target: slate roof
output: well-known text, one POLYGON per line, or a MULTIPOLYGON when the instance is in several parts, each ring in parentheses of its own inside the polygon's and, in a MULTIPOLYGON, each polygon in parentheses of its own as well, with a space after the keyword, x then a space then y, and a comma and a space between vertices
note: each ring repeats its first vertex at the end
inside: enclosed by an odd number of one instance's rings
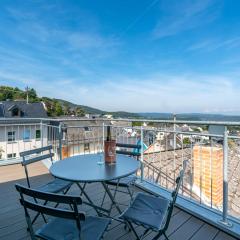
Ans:
POLYGON ((4 102, 0 102, 0 117, 11 118, 15 118, 11 116, 13 115, 12 114, 11 110, 15 108, 17 108, 23 112, 23 118, 46 118, 47 116, 47 114, 42 103, 40 102, 32 103, 28 103, 28 104, 24 101, 2 101, 4 102))

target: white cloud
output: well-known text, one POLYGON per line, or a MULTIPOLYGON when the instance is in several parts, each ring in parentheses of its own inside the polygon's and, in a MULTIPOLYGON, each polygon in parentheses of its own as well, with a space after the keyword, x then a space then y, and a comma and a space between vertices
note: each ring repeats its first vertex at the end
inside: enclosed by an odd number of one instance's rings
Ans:
POLYGON ((153 32, 154 36, 156 39, 174 35, 182 32, 188 30, 198 27, 207 23, 211 22, 216 19, 221 4, 214 4, 217 2, 214 0, 200 0, 202 1, 196 0, 192 1, 186 0, 178 1, 174 3, 171 1, 163 1, 161 7, 161 18, 158 23, 153 32))
POLYGON ((21 68, 16 67, 11 70, 11 66, 17 63, 11 62, 0 71, 0 84, 22 87, 29 86, 35 88, 40 95, 49 97, 62 98, 80 104, 87 105, 105 110, 113 111, 120 110, 136 112, 220 112, 228 113, 232 111, 240 113, 240 106, 239 108, 240 96, 239 94, 240 88, 236 83, 240 75, 239 71, 216 75, 206 75, 197 73, 175 74, 160 74, 158 73, 145 76, 140 75, 132 78, 128 76, 114 75, 104 79, 100 76, 95 76, 94 81, 87 81, 92 78, 79 76, 72 77, 60 69, 46 68, 30 61, 30 63, 26 62, 21 64, 21 68))
POLYGON ((219 49, 219 48, 230 49, 237 47, 239 47, 240 43, 240 37, 238 36, 234 37, 225 39, 209 39, 198 42, 190 46, 187 50, 191 51, 200 50, 207 51, 211 51, 219 49))
POLYGON ((124 77, 102 83, 90 84, 84 83, 74 86, 68 86, 62 91, 58 91, 58 97, 62 97, 75 102, 111 111, 122 110, 136 112, 144 111, 149 112, 155 111, 156 112, 222 112, 227 113, 230 109, 234 109, 240 113, 240 108, 238 104, 240 100, 239 91, 239 87, 235 85, 230 77, 218 76, 207 76, 195 74, 191 74, 183 76, 156 75, 144 78, 137 79, 131 79, 124 77))

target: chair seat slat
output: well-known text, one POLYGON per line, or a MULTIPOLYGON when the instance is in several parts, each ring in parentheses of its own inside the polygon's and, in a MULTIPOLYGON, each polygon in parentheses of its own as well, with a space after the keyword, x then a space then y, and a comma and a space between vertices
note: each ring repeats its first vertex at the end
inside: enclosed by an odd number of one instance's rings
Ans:
POLYGON ((30 150, 24 151, 25 152, 20 152, 20 156, 23 157, 34 154, 37 154, 45 151, 50 150, 52 149, 52 145, 48 145, 48 146, 43 147, 30 150))
POLYGON ((19 184, 15 184, 17 191, 21 192, 26 195, 32 197, 38 198, 42 200, 55 201, 59 203, 72 204, 74 200, 77 204, 82 204, 82 200, 81 197, 77 196, 60 194, 45 192, 40 191, 35 189, 31 189, 23 186, 19 184))
POLYGON ((116 153, 119 154, 127 155, 132 156, 141 156, 141 153, 133 152, 130 151, 116 150, 116 153))
POLYGON ((141 149, 141 145, 133 144, 118 143, 116 143, 116 146, 119 147, 126 148, 130 148, 141 149))
POLYGON ((52 158, 54 155, 54 153, 49 153, 47 154, 42 155, 35 157, 34 157, 27 159, 24 158, 23 162, 22 160, 22 165, 25 166, 32 163, 47 159, 52 158))
MULTIPOLYGON (((40 213, 53 216, 56 217, 71 219, 73 219, 76 217, 76 213, 74 211, 50 207, 45 205, 45 206, 40 204, 31 202, 31 201, 20 199, 21 204, 27 208, 40 213)), ((81 220, 85 220, 85 214, 82 212, 78 212, 79 218, 81 220)))

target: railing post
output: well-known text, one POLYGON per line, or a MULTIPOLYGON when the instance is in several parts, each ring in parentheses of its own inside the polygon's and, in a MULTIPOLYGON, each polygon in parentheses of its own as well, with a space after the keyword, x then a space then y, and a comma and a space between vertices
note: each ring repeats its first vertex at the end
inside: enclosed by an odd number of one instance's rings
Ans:
MULTIPOLYGON (((176 147, 176 114, 174 114, 173 117, 174 122, 173 127, 174 130, 173 139, 174 137, 173 142, 173 148, 174 148, 173 153, 174 157, 173 155, 173 160, 174 176, 173 176, 175 180, 176 178, 176 153, 175 155, 176 147)), ((175 186, 175 182, 174 180, 174 184, 175 186)))
MULTIPOLYGON (((41 141, 41 147, 43 147, 43 122, 41 119, 40 123, 40 127, 41 141)), ((48 142, 48 139, 47 140, 48 142)))
POLYGON ((102 132, 103 130, 102 135, 103 133, 102 140, 102 151, 104 154, 104 148, 105 134, 105 125, 103 121, 102 128, 102 132))
POLYGON ((58 128, 59 132, 58 131, 59 135, 58 133, 59 140, 59 159, 62 160, 62 142, 63 134, 62 123, 59 124, 59 130, 58 128))
POLYGON ((230 227, 233 225, 228 221, 227 217, 228 213, 228 137, 227 126, 225 126, 224 131, 223 148, 223 206, 222 219, 219 221, 226 226, 230 227))
POLYGON ((144 175, 144 170, 143 155, 143 126, 141 126, 141 183, 143 181, 144 175))
MULTIPOLYGON (((173 117, 174 123, 173 127, 174 129, 174 143, 173 141, 174 149, 175 151, 176 147, 176 114, 173 115, 174 119, 173 117)), ((174 156, 175 158, 175 155, 174 156)))

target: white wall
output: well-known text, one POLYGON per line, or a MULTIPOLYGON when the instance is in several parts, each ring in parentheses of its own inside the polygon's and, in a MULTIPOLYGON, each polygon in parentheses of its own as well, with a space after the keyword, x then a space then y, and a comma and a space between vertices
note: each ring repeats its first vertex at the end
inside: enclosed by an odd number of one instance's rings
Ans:
POLYGON ((36 139, 36 130, 41 130, 41 128, 40 124, 32 124, 16 125, 13 124, 9 125, 0 125, 0 149, 2 156, 0 160, 0 161, 3 160, 7 159, 7 155, 10 154, 16 153, 16 158, 20 158, 19 153, 23 151, 41 147, 42 146, 46 146, 47 144, 47 127, 43 127, 42 130, 42 138, 36 139), (10 131, 14 131, 15 133, 15 141, 11 142, 8 142, 8 132, 10 131), (28 128, 30 132, 30 138, 29 140, 25 140, 23 139, 24 135, 24 133, 28 128))

